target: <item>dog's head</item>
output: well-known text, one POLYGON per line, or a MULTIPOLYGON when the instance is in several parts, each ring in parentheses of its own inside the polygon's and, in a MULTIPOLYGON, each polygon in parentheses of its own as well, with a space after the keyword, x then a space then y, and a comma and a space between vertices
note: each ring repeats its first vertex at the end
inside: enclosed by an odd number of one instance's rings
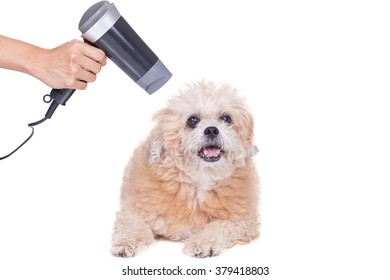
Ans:
POLYGON ((253 118, 243 98, 237 94, 236 90, 227 84, 219 85, 209 82, 202 81, 191 85, 181 91, 179 95, 170 100, 167 107, 156 113, 153 119, 157 122, 153 130, 150 151, 149 164, 155 164, 160 162, 172 164, 192 177, 200 176, 206 172, 214 178, 219 179, 225 178, 231 174, 234 169, 244 165, 247 158, 253 156, 257 151, 253 141, 253 131, 254 125, 253 118))

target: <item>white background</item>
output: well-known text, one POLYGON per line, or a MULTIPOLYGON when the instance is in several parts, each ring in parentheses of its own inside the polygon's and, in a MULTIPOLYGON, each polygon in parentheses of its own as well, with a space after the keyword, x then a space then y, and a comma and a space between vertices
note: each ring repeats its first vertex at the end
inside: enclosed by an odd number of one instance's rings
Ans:
MULTIPOLYGON (((270 275, 261 277, 238 276, 234 279, 389 279, 390 247, 389 241, 390 101, 390 11, 386 1, 349 1, 345 0, 311 1, 177 1, 142 1, 116 0, 115 4, 123 16, 173 73, 173 77, 166 86, 150 97, 110 61, 99 75, 98 80, 83 92, 79 91, 47 121, 38 127, 32 140, 12 157, 0 162, 0 279, 125 279, 130 277, 121 275, 123 268, 144 266, 150 268, 203 268, 214 271, 217 266, 270 266, 270 275), (111 232, 119 201, 118 197, 123 169, 133 150, 153 126, 149 119, 182 85, 203 78, 230 83, 238 87, 252 107, 256 122, 255 136, 260 152, 256 158, 262 182, 261 203, 262 226, 260 239, 249 245, 236 247, 213 259, 194 259, 181 254, 182 243, 157 242, 142 255, 132 259, 113 258, 109 253, 111 232)), ((68 0, 64 1, 14 1, 1 2, 0 34, 20 39, 49 49, 80 36, 77 26, 82 15, 95 1, 68 0)), ((51 90, 39 81, 20 73, 0 69, 0 156, 5 155, 31 133, 26 124, 41 119, 48 108, 41 98, 51 90)), ((196 279, 217 279, 210 274, 196 279)), ((153 279, 146 276, 133 279, 153 279)), ((222 280, 234 276, 220 276, 222 280)))

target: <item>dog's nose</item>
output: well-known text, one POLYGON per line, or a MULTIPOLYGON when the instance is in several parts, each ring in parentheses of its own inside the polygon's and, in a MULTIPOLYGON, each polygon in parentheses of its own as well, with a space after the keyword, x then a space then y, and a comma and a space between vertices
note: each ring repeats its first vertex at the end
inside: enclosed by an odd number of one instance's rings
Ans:
POLYGON ((217 137, 219 133, 219 131, 216 127, 212 126, 205 128, 204 134, 208 137, 208 138, 213 139, 217 137))

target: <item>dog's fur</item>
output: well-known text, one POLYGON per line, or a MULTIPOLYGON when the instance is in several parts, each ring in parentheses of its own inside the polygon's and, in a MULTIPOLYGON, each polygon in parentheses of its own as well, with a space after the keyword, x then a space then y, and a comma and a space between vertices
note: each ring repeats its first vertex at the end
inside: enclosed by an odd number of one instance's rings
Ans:
POLYGON ((234 245, 247 243, 259 236, 258 199, 258 177, 252 157, 257 151, 253 138, 253 118, 243 100, 232 87, 226 84, 218 85, 203 81, 190 85, 177 96, 170 100, 167 107, 157 112, 153 118, 156 124, 148 138, 136 149, 125 170, 121 192, 121 202, 114 228, 111 251, 115 256, 126 257, 134 256, 154 241, 156 237, 185 242, 184 253, 197 257, 217 256, 221 251, 234 245))

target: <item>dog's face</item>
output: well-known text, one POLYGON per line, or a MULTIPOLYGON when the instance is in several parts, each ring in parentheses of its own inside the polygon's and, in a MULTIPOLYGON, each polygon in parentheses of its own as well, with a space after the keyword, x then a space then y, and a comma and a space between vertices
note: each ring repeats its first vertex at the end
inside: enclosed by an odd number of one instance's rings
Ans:
POLYGON ((253 142, 253 118, 244 102, 243 98, 236 93, 235 89, 227 85, 216 86, 212 83, 200 82, 189 87, 171 100, 166 108, 158 112, 153 118, 157 123, 152 133, 152 142, 149 161, 152 164, 159 162, 172 163, 189 175, 194 178, 207 174, 215 179, 227 178, 235 168, 242 166, 247 158, 252 156, 256 151, 253 142))

